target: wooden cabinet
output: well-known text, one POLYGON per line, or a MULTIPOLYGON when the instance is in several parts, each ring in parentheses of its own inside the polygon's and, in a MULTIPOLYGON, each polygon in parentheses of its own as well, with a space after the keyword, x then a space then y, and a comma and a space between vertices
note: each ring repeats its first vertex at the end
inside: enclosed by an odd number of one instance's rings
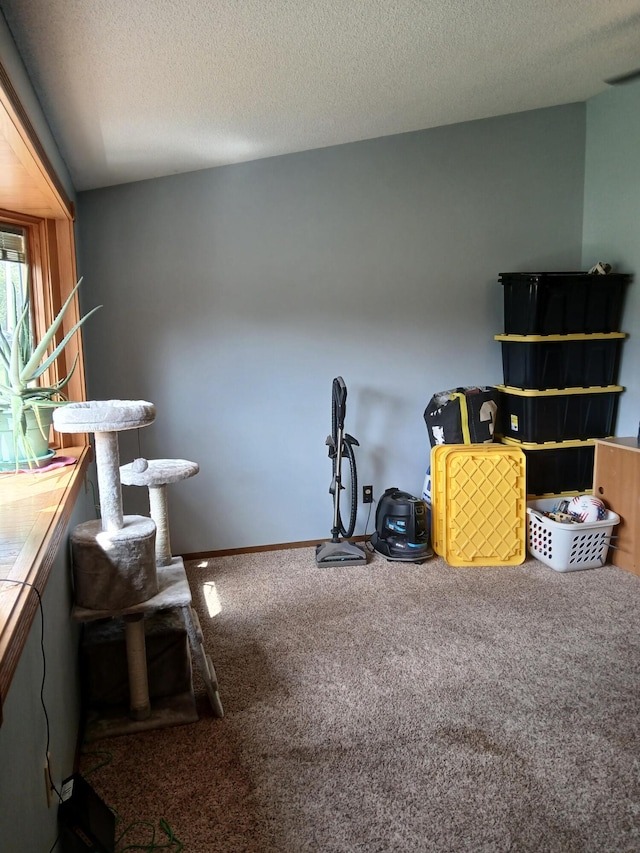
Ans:
POLYGON ((620 524, 614 528, 613 548, 609 551, 609 562, 640 576, 640 450, 637 437, 621 438, 598 439, 595 443, 593 494, 601 498, 621 519, 620 524))

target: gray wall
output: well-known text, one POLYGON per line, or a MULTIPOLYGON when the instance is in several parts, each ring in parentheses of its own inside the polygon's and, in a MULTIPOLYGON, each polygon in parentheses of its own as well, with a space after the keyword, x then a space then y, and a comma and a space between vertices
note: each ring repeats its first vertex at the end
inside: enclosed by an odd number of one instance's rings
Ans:
MULTIPOLYGON (((105 304, 85 330, 90 397, 147 399, 158 405, 157 423, 133 437, 122 434, 121 461, 137 456, 190 458, 202 466, 198 477, 170 488, 170 520, 174 553, 309 540, 327 536, 331 527, 330 466, 324 442, 330 428, 330 397, 332 377, 342 374, 348 386, 347 430, 361 442, 358 458, 360 483, 373 483, 376 496, 392 485, 420 494, 430 451, 422 413, 433 392, 459 385, 498 383, 502 376, 499 344, 492 337, 502 329, 502 293, 496 277, 504 270, 579 269, 581 260, 585 109, 581 104, 523 113, 79 194, 81 271, 85 278, 83 305, 105 304)), ((126 506, 143 512, 142 498, 126 488, 126 506)), ((366 514, 361 507, 357 532, 364 532, 366 514)))
POLYGON ((599 260, 609 261, 617 271, 634 273, 636 277, 628 290, 623 318, 623 330, 631 334, 622 349, 620 383, 627 389, 621 397, 617 426, 617 435, 637 435, 640 416, 640 298, 640 81, 611 89, 587 103, 587 128, 583 264, 586 269, 599 260))
MULTIPOLYGON (((44 776, 44 762, 46 754, 46 724, 40 698, 43 665, 40 644, 40 617, 37 613, 10 687, 3 711, 4 718, 0 730, 0 849, 5 853, 26 853, 30 851, 49 851, 56 837, 57 800, 47 809, 44 776)), ((59 790, 61 780, 72 773, 79 722, 80 699, 77 669, 79 628, 70 620, 71 601, 70 576, 67 546, 68 539, 65 535, 63 546, 58 553, 43 598, 45 633, 46 676, 44 698, 50 722, 50 746, 54 779, 59 790)), ((91 495, 81 490, 69 528, 94 516, 91 495)))

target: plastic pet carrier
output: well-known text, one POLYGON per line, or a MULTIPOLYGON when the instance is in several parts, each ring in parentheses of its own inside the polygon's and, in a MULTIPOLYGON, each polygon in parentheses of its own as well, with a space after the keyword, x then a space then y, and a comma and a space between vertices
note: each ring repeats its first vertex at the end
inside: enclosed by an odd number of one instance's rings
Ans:
POLYGON ((619 331, 626 285, 632 280, 632 275, 617 273, 602 275, 579 272, 527 272, 521 273, 501 273, 499 278, 504 290, 504 307, 505 333, 519 335, 563 335, 585 333, 607 333, 619 331))

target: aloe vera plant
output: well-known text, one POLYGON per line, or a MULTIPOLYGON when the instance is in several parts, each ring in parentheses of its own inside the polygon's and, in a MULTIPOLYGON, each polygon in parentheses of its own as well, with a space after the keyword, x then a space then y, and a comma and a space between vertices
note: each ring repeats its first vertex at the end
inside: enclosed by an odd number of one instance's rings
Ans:
POLYGON ((9 335, 0 330, 0 412, 9 416, 12 423, 14 455, 17 467, 21 445, 30 468, 37 460, 27 433, 27 412, 33 411, 41 434, 45 437, 45 425, 42 418, 42 410, 54 408, 67 402, 62 391, 71 379, 77 364, 77 354, 65 378, 50 386, 39 385, 38 380, 60 355, 75 333, 100 306, 93 308, 73 326, 51 353, 46 353, 83 279, 79 279, 54 320, 38 343, 34 345, 30 319, 30 299, 28 289, 24 299, 15 298, 14 302, 13 333, 9 335))

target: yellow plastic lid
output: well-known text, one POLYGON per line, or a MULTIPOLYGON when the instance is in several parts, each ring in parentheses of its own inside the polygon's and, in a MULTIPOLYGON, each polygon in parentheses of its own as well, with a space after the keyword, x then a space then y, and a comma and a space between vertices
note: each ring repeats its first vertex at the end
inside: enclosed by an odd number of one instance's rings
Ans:
POLYGON ((538 500, 542 498, 564 498, 578 496, 578 495, 593 494, 593 489, 585 489, 583 490, 572 490, 559 492, 536 494, 532 494, 527 496, 528 501, 538 500))
POLYGON ((595 439, 577 440, 567 440, 559 442, 546 442, 542 443, 524 442, 514 438, 500 435, 499 440, 502 444, 521 448, 524 450, 546 450, 554 448, 561 449, 566 449, 576 447, 595 446, 595 439))
POLYGON ((529 335, 501 334, 493 336, 495 341, 532 343, 545 342, 586 341, 627 338, 627 333, 621 332, 612 332, 610 333, 580 333, 564 335, 552 334, 554 335, 529 335))
POLYGON ((542 396, 554 396, 579 395, 605 393, 619 393, 625 390, 623 386, 616 385, 602 386, 595 386, 573 387, 558 389, 547 389, 543 390, 529 389, 522 389, 517 387, 501 385, 494 386, 500 391, 504 393, 521 396, 535 397, 542 396))
POLYGON ((526 554, 526 457, 520 448, 491 443, 467 445, 437 445, 431 452, 432 504, 432 536, 434 549, 452 566, 478 566, 519 565, 524 561, 526 554))

